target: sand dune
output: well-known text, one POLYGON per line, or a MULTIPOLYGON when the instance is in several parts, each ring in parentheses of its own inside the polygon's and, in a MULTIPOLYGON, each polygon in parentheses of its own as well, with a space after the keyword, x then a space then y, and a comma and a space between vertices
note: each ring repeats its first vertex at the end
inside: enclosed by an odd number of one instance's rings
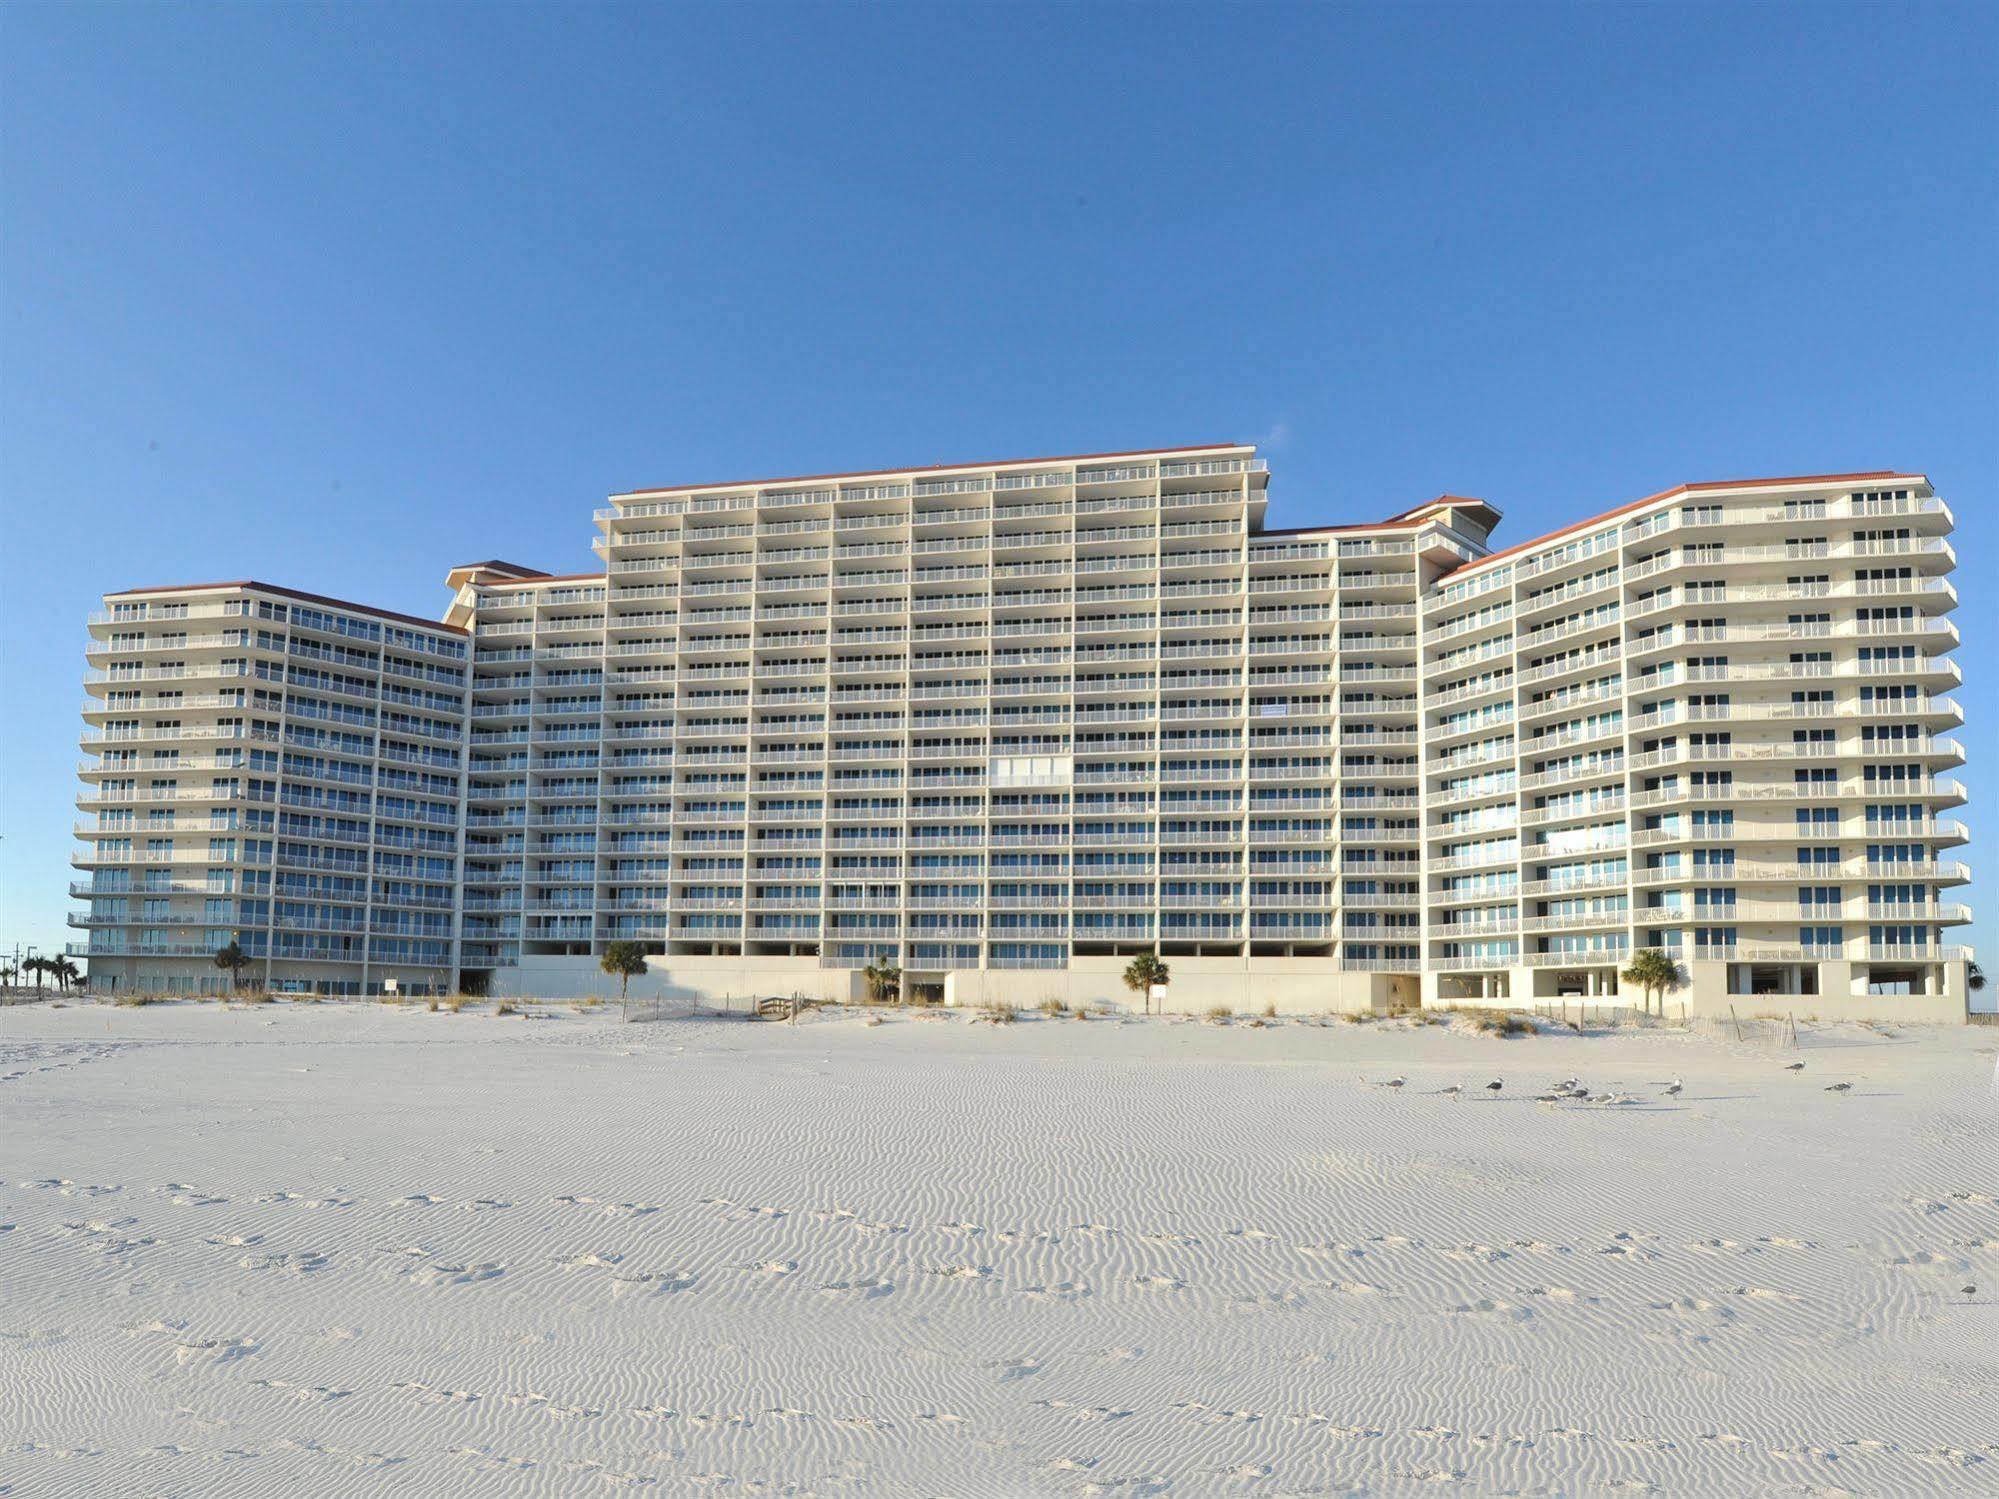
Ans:
POLYGON ((816 1017, 794 1027, 708 1020, 637 1025, 563 1009, 539 1018, 282 1004, 7 1010, 0 1038, 0 1493, 12 1495, 862 1495, 1971 1494, 1999 1486, 1989 1401, 1999 1368, 1999 1244, 1991 1031, 1806 1029, 1800 1050, 1671 1033, 1499 1040, 1423 1027, 1041 1020, 973 1026, 965 1016, 816 1017), (1573 1076, 1606 1103, 1534 1099, 1573 1076))

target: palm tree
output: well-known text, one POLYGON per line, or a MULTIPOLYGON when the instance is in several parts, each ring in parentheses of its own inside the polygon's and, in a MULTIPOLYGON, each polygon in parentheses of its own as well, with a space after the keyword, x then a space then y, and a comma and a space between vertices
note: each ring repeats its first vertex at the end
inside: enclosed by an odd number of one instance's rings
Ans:
POLYGON ((624 1017, 630 977, 647 971, 647 952, 641 941, 622 940, 609 943, 600 960, 600 967, 605 974, 619 977, 621 981, 621 1019, 624 1017))
POLYGON ((216 952, 212 958, 215 966, 229 973, 232 990, 240 987, 240 972, 254 961, 242 949, 238 941, 232 937, 230 942, 216 952))
POLYGON ((33 975, 35 979, 35 987, 39 991, 51 966, 51 960, 37 956, 31 956, 21 962, 21 968, 24 974, 33 975))
POLYGON ((67 955, 55 959, 54 970, 61 992, 66 994, 71 983, 81 979, 82 971, 67 955))
POLYGON ((1621 975, 1624 980, 1640 988, 1646 997, 1648 1014, 1652 997, 1657 994, 1660 1012, 1663 1017, 1663 996, 1665 991, 1677 985, 1679 978, 1678 967, 1670 956, 1659 948, 1647 948, 1636 953, 1621 975))
POLYGON ((1169 966, 1154 953, 1144 953, 1135 958, 1124 971, 1123 982, 1127 988, 1141 996, 1145 1004, 1145 1012, 1149 1014, 1152 994, 1155 988, 1164 988, 1170 981, 1169 966))
POLYGON ((11 964, 0 963, 0 987, 12 987, 18 982, 20 975, 15 966, 11 964))
POLYGON ((1966 967, 1968 988, 1973 992, 1980 992, 1986 987, 1986 979, 1979 964, 1975 961, 1968 961, 1966 967))
POLYGON ((863 977, 871 1002, 880 1004, 899 1001, 902 970, 884 956, 873 961, 863 971, 863 977))

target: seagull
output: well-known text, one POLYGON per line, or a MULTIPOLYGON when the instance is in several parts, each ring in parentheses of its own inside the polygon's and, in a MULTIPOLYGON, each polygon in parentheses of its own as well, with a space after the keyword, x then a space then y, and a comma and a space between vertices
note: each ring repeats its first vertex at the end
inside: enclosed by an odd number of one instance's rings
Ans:
POLYGON ((1681 1093, 1683 1086, 1682 1081, 1676 1078, 1664 1090, 1666 1097, 1676 1097, 1681 1093))
POLYGON ((1552 1091, 1559 1093, 1566 1093, 1574 1091, 1579 1085, 1577 1078, 1571 1077, 1552 1085, 1552 1091))
POLYGON ((1853 1085, 1849 1082, 1841 1082, 1829 1086, 1824 1090, 1831 1092, 1842 1092, 1849 1091, 1853 1085))
POLYGON ((1604 1105, 1613 1101, 1613 1095, 1605 1093, 1588 1096, 1588 1102, 1595 1105, 1604 1105))
POLYGON ((1503 1079, 1495 1079, 1485 1084, 1485 1090, 1492 1094, 1496 1095, 1503 1089, 1503 1079))
POLYGON ((1440 1091, 1444 1094, 1453 1097, 1454 1101, 1458 1100, 1462 1091, 1462 1085, 1454 1083, 1445 1087, 1440 1091))
POLYGON ((1386 1081, 1380 1085, 1392 1089, 1399 1089, 1405 1086, 1406 1082, 1406 1078, 1399 1075, 1386 1081))
POLYGON ((1566 1094, 1551 1092, 1535 1096, 1535 1102, 1550 1105, 1560 1102, 1566 1094))
POLYGON ((1977 1288, 1975 1284, 1969 1284, 1960 1288, 1963 1295, 1968 1298, 1974 1297, 1977 1292, 1977 1288))
POLYGON ((1783 1070, 1794 1073, 1804 1070, 1806 1064, 1802 1060, 1788 1065, 1783 1070))

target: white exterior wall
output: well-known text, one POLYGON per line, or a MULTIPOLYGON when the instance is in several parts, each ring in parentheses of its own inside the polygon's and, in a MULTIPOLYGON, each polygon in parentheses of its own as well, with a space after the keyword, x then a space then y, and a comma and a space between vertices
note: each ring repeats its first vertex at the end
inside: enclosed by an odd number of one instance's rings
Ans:
MULTIPOLYGON (((1687 1003, 1719 1013, 1755 991, 1892 1012, 1963 1007, 1963 953, 1944 939, 1969 913, 1944 897, 1961 882, 1957 726, 1949 511, 1919 477, 1873 476, 1690 487, 1485 560, 1488 507, 1446 499, 1372 526, 1266 533, 1264 464, 1236 447, 631 493, 597 514, 606 574, 577 580, 474 564, 449 615, 475 646, 465 703, 458 973, 513 993, 536 981, 597 993, 595 958, 611 940, 640 940, 690 989, 848 995, 869 960, 895 961, 925 997, 1126 1000, 1118 974, 1139 951, 1165 955, 1187 1008, 1334 1010, 1397 1001, 1537 1003, 1612 996, 1630 951, 1662 945, 1688 966, 1687 1003)), ((392 970, 373 959, 354 976, 373 988, 392 970)), ((271 960, 274 981, 324 971, 271 960)), ((404 986, 452 980, 433 971, 394 974, 404 986)), ((369 754, 340 773, 379 775, 369 754)))
POLYGON ((90 934, 69 952, 88 961, 92 988, 108 992, 216 992, 230 985, 212 955, 234 939, 253 960, 241 979, 272 988, 341 993, 447 990, 453 984, 467 642, 457 630, 255 584, 114 594, 89 624, 81 777, 77 897, 89 904, 70 921, 90 934))

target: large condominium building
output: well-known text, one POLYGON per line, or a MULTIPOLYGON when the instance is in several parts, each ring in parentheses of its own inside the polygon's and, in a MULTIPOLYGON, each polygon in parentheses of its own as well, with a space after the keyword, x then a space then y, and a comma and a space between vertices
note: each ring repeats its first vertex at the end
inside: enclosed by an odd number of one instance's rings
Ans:
POLYGON ((1817 1013, 1961 1014, 1966 953, 1943 939, 1968 913, 1942 897, 1959 883, 1955 728, 1950 513, 1921 476, 1883 473, 1682 486, 1503 552, 1489 550, 1494 508, 1449 495, 1369 525, 1266 528, 1267 468, 1251 447, 1224 446, 625 492, 596 514, 602 572, 558 578, 497 561, 455 568, 445 621, 433 624, 250 583, 114 594, 92 628, 82 853, 94 987, 219 987, 210 954, 234 936, 269 984, 344 992, 474 985, 512 993, 589 993, 606 943, 636 939, 654 955, 650 984, 676 993, 852 993, 867 964, 890 961, 914 998, 1117 1000, 1132 956, 1160 952, 1181 1001, 1319 1009, 1502 996, 1514 1003, 1611 994, 1633 950, 1659 946, 1679 960, 1694 1011, 1751 995, 1809 996, 1817 1013))

